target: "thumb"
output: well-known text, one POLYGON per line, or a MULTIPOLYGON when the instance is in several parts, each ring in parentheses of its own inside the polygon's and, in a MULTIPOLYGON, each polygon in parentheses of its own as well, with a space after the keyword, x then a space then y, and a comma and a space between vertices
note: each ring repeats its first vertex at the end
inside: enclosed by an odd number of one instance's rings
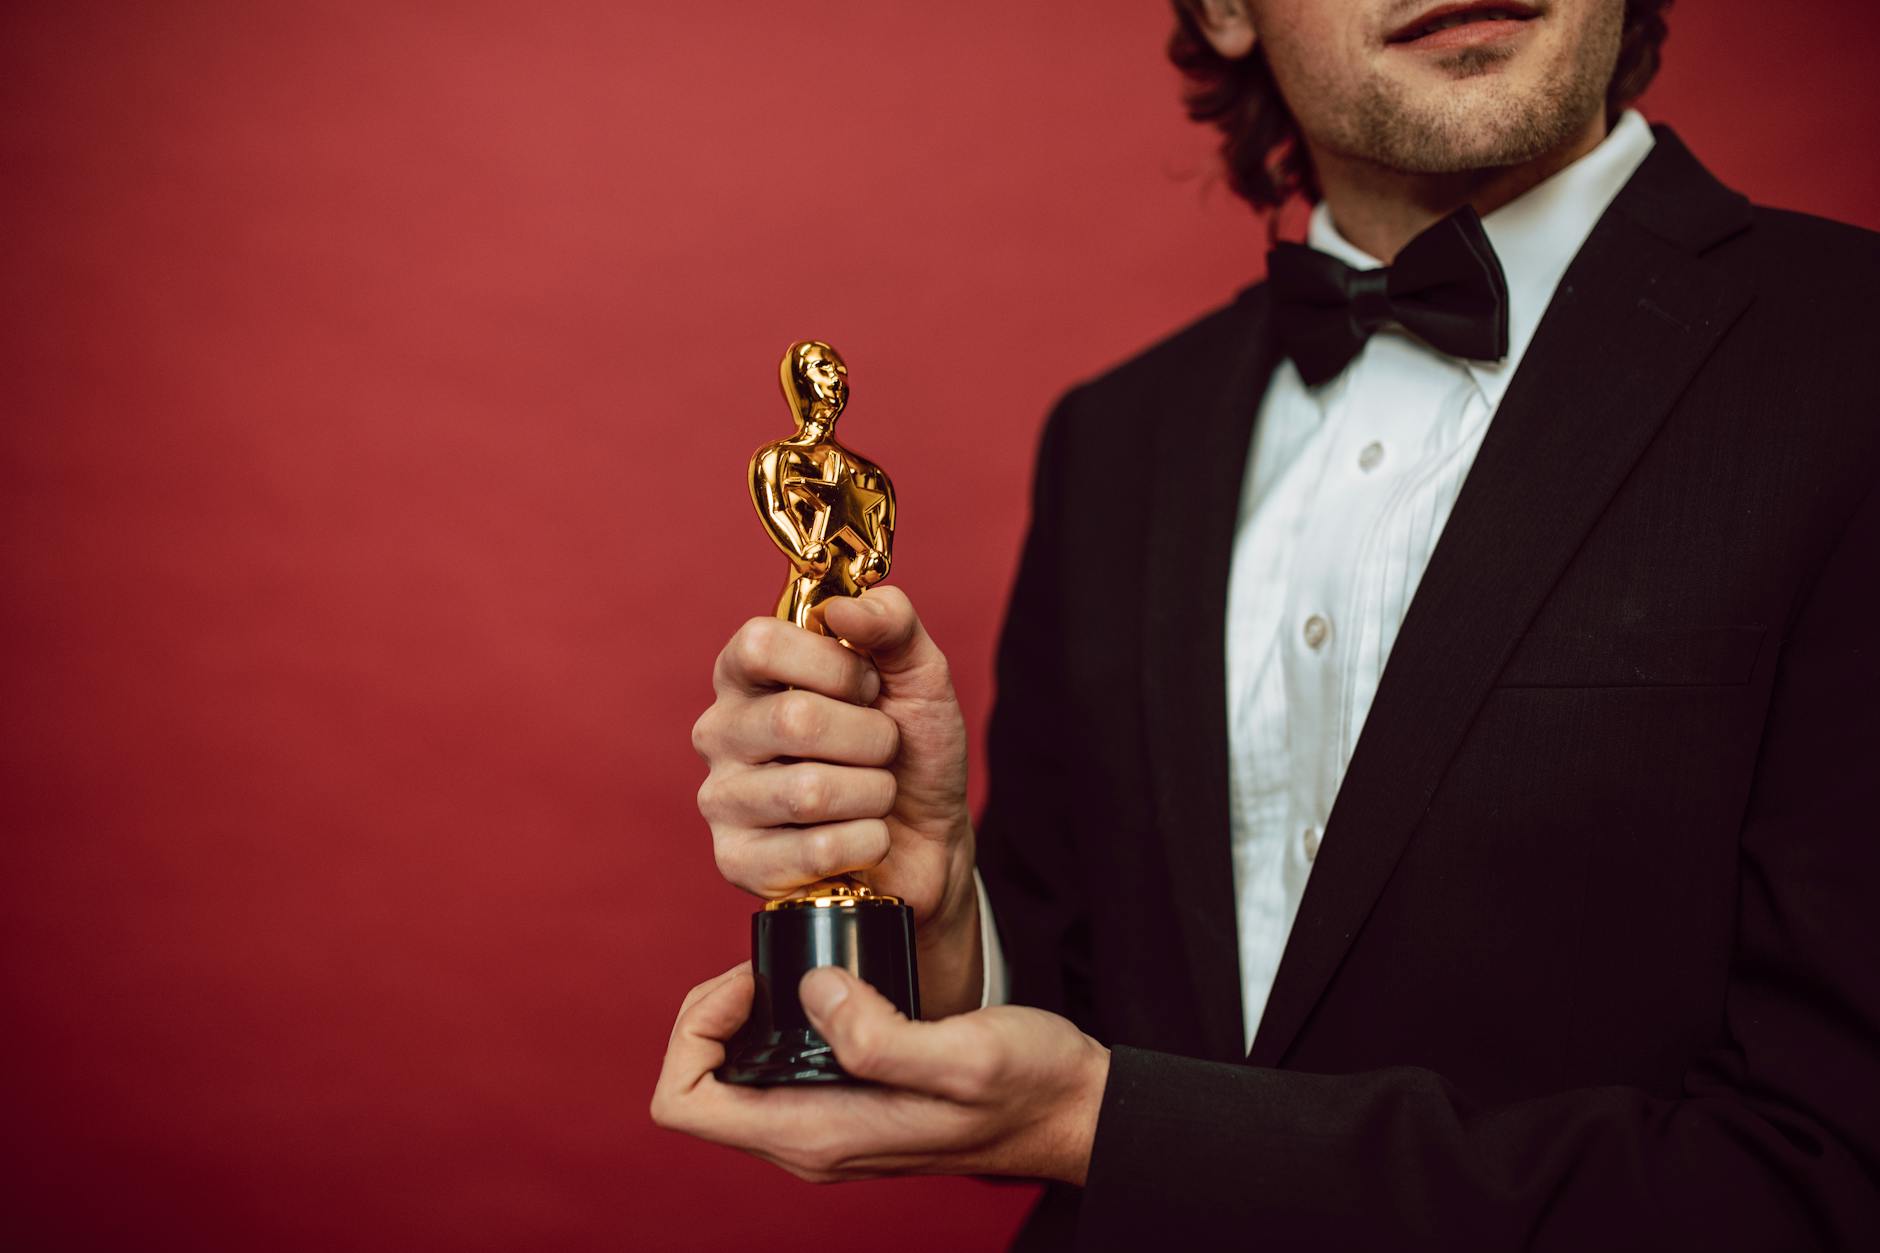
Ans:
POLYGON ((950 1067, 951 1052, 936 1035, 935 1024, 908 1021, 879 991, 841 967, 825 966, 806 972, 799 986, 799 998, 812 1024, 831 1045, 844 1069, 854 1076, 893 1087, 930 1092, 938 1092, 950 1067))
POLYGON ((954 699, 946 658, 925 630, 908 597, 897 587, 876 587, 855 598, 834 598, 821 604, 825 624, 836 635, 868 653, 881 676, 884 694, 905 699, 928 700, 954 699))

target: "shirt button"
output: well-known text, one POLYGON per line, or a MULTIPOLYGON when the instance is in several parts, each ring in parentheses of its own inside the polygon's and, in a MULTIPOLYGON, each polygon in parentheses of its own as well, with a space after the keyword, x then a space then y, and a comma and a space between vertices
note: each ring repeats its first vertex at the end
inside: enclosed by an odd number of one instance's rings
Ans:
POLYGON ((1302 841, 1304 854, 1308 862, 1314 862, 1321 843, 1321 834, 1316 826, 1307 826, 1302 833, 1302 841))
POLYGON ((1316 651, 1323 645, 1329 634, 1330 626, 1327 620, 1320 615, 1314 614, 1307 618, 1302 627, 1303 638, 1308 648, 1316 651))
POLYGON ((1368 473, 1377 467, 1384 458, 1385 452, 1383 445, 1379 442, 1373 441, 1365 446, 1359 453, 1357 464, 1362 471, 1368 473))

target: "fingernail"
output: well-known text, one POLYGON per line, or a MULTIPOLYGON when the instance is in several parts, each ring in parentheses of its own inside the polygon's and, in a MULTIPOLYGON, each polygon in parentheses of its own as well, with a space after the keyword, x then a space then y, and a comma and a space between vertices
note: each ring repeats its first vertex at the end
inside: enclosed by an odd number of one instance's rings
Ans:
POLYGON ((881 691, 881 678, 878 672, 872 666, 866 668, 860 684, 861 703, 865 705, 872 704, 881 691))
POLYGON ((806 1010, 815 1018, 826 1018, 849 996, 850 990, 847 975, 838 967, 826 966, 813 969, 804 976, 799 987, 799 997, 806 1010))

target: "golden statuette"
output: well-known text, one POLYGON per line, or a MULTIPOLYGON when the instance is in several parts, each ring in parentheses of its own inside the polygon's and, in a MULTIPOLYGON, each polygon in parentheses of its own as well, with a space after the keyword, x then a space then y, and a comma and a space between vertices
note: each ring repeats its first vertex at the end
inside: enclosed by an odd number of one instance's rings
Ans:
POLYGON ((775 614, 807 629, 825 633, 817 606, 833 596, 854 596, 885 578, 890 568, 895 515, 894 489, 885 471, 838 443, 833 431, 848 398, 847 365, 830 345, 816 340, 793 343, 780 364, 781 387, 797 427, 796 434, 763 446, 753 455, 750 468, 750 494, 764 528, 790 562, 790 571, 775 614))
MULTIPOLYGON (((847 365, 827 342, 803 341, 791 345, 780 365, 781 386, 797 427, 795 435, 762 446, 748 467, 751 498, 768 535, 789 560, 790 570, 775 615, 809 630, 828 635, 819 607, 835 596, 857 596, 886 577, 890 568, 896 508, 892 483, 881 469, 837 442, 833 431, 848 399, 847 365)), ((797 998, 797 983, 810 968, 839 964, 876 987, 908 1018, 920 1017, 912 909, 846 875, 814 886, 788 899, 769 902, 752 916, 753 1008, 716 1073, 726 1083, 760 1086, 850 1081, 827 1042, 816 1032, 797 998)))

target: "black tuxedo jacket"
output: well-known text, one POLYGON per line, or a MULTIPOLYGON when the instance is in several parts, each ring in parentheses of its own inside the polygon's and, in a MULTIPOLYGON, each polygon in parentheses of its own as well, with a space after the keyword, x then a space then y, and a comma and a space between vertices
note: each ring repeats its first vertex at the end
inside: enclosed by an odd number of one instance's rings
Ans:
POLYGON ((1190 1237, 1263 1249, 1880 1249, 1880 502, 1873 491, 1880 459, 1880 236, 1751 204, 1714 180, 1666 129, 1571 265, 1492 424, 1411 605, 1331 818, 1250 1057, 1242 1052, 1229 830, 1224 637, 1228 567, 1249 436, 1277 352, 1264 286, 1063 399, 1043 434, 1030 531, 1001 646, 980 862, 1008 957, 1013 999, 1065 1013, 1115 1050, 1086 1189, 1052 1188, 1019 1239, 1031 1247, 1206 1247, 1190 1237))

